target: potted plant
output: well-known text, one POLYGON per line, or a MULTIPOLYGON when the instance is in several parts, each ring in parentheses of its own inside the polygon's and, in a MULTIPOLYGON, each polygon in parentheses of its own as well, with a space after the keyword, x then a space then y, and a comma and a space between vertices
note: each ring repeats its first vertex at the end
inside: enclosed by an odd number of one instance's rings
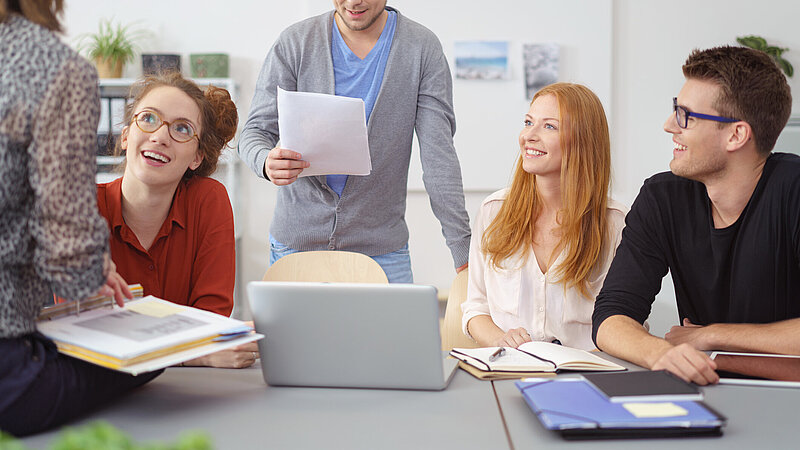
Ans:
POLYGON ((132 30, 130 25, 113 24, 111 20, 101 20, 97 33, 86 34, 81 37, 78 47, 79 51, 84 52, 90 60, 94 62, 100 78, 121 78, 123 66, 132 60, 138 48, 134 42, 142 35, 140 31, 132 30))
POLYGON ((736 40, 739 44, 753 49, 763 51, 769 55, 790 79, 793 75, 793 67, 791 63, 782 57, 783 52, 790 50, 787 48, 782 48, 775 46, 769 45, 763 37, 752 35, 751 36, 737 37, 736 40))

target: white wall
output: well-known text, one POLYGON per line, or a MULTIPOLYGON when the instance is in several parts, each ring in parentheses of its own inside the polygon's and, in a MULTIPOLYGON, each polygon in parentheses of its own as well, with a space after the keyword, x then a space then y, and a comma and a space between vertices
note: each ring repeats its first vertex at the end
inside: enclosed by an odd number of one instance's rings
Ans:
MULTIPOLYGON (((676 96, 684 81, 681 66, 692 49, 735 43, 736 36, 755 34, 763 36, 772 44, 793 49, 783 55, 800 70, 800 34, 797 27, 797 19, 800 15, 800 2, 790 0, 753 2, 744 0, 724 0, 702 1, 674 0, 663 2, 632 0, 614 0, 614 59, 612 115, 613 123, 612 136, 614 179, 614 196, 628 204, 633 201, 643 180, 654 173, 667 170, 672 151, 671 137, 661 127, 671 112, 671 98, 676 96)), ((653 309, 660 315, 651 317, 651 330, 662 334, 669 329, 667 322, 677 324, 677 313, 674 307, 674 293, 671 283, 665 283, 653 309)), ((789 81, 794 94, 793 113, 800 113, 800 74, 789 81)))
MULTIPOLYGON (((662 125, 671 111, 671 101, 683 85, 681 66, 692 49, 727 44, 736 45, 735 37, 753 34, 764 36, 771 44, 793 49, 783 55, 800 70, 800 35, 796 21, 800 15, 800 2, 790 0, 754 2, 745 0, 723 0, 703 1, 673 0, 665 2, 614 0, 614 61, 612 114, 615 125, 612 130, 612 139, 614 144, 615 194, 628 203, 633 200, 643 179, 656 172, 667 170, 672 148, 671 137, 662 130, 662 125)), ((800 75, 795 75, 790 84, 794 93, 793 113, 800 113, 800 75)))
MULTIPOLYGON (((545 1, 519 1, 503 3, 503 10, 514 10, 513 14, 483 14, 481 3, 461 2, 458 9, 447 8, 448 2, 439 2, 441 11, 431 14, 430 1, 397 1, 398 8, 409 17, 416 19, 436 32, 451 66, 455 65, 454 42, 480 40, 509 42, 509 80, 473 80, 455 79, 453 85, 457 130, 454 141, 460 159, 465 190, 491 192, 507 185, 519 151, 517 139, 523 116, 527 112, 530 99, 526 96, 521 45, 531 43, 557 43, 559 48, 559 79, 563 81, 579 82, 591 88, 607 108, 611 103, 611 57, 612 51, 611 0, 569 0, 559 2, 561 8, 550 8, 547 13, 548 19, 537 21, 536 26, 531 26, 531 18, 539 16, 550 3, 545 1)), ((423 190, 420 167, 416 159, 409 176, 409 189, 423 190)))
MULTIPOLYGON (((683 82, 680 66, 692 48, 735 43, 735 36, 758 33, 773 43, 793 50, 785 54, 800 72, 800 34, 795 23, 800 14, 800 2, 789 0, 764 1, 757 4, 744 0, 671 1, 661 2, 634 0, 574 0, 557 2, 510 0, 498 5, 471 0, 396 0, 389 3, 439 34, 452 66, 452 41, 456 39, 506 39, 512 41, 512 58, 522 42, 579 42, 589 36, 601 39, 608 34, 610 55, 587 70, 572 58, 578 50, 570 43, 564 55, 568 80, 580 82, 591 77, 607 108, 612 129, 612 151, 614 167, 613 196, 630 205, 645 177, 667 169, 671 153, 670 137, 660 129, 671 110, 671 101, 683 82), (581 36, 563 36, 542 32, 562 23, 566 29, 576 22, 583 26, 569 29, 581 36)), ((226 52, 231 56, 231 75, 239 84, 238 106, 242 122, 246 118, 255 81, 266 51, 283 28, 305 17, 330 9, 330 0, 262 1, 227 0, 222 8, 207 8, 190 0, 121 2, 68 0, 65 18, 66 40, 73 43, 77 34, 94 31, 100 18, 114 17, 126 23, 137 21, 153 34, 141 44, 145 52, 171 52, 184 54, 184 73, 188 73, 188 53, 226 52)), ((520 74, 502 86, 455 80, 458 153, 485 154, 487 164, 510 167, 516 149, 517 117, 526 107, 520 74), (514 123, 485 127, 486 116, 508 116, 514 123), (484 136, 480 139, 461 139, 478 129, 484 136), (475 102, 481 96, 492 96, 492 103, 475 102)), ((240 257, 242 282, 262 278, 267 256, 267 231, 274 206, 276 189, 241 166, 241 192, 240 225, 244 232, 240 257)), ((447 289, 454 275, 451 259, 424 192, 413 188, 408 197, 407 220, 411 234, 412 262, 416 281, 447 289)), ((473 215, 482 199, 498 185, 466 193, 467 209, 473 215)), ((664 317, 675 314, 666 301, 672 295, 668 288, 660 297, 657 307, 664 317)), ((795 93, 794 114, 800 113, 800 75, 789 81, 795 93)), ((126 69, 126 76, 140 75, 138 63, 126 69)), ((656 320, 656 332, 668 326, 656 320)), ((420 169, 412 169, 412 176, 418 177, 420 169)), ((579 61, 592 61, 584 54, 579 61)), ((481 176, 471 171, 466 177, 481 176)), ((412 188, 422 183, 411 181, 412 188)))

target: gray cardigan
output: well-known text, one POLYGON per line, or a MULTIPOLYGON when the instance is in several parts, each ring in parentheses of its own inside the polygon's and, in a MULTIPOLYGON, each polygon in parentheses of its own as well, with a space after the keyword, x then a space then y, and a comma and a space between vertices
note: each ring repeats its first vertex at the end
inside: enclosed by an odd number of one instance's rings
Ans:
MULTIPOLYGON (((460 167, 452 139, 456 127, 452 104, 452 78, 439 41, 431 31, 398 13, 397 25, 382 84, 367 127, 373 172, 367 176, 350 176, 340 198, 327 184, 325 176, 303 177, 291 185, 279 188, 277 204, 270 231, 278 241, 292 248, 305 251, 331 249, 354 251, 373 256, 398 250, 408 242, 408 231, 405 221, 407 182, 413 134, 415 128, 419 139, 424 182, 434 213, 442 225, 443 233, 457 268, 467 262, 470 237, 469 219, 465 209, 460 167)), ((268 153, 279 141, 276 95, 276 86, 289 90, 334 94, 334 77, 330 42, 333 18, 333 11, 294 24, 283 31, 267 56, 257 82, 249 116, 240 137, 238 153, 258 176, 264 177, 263 168, 268 153)))

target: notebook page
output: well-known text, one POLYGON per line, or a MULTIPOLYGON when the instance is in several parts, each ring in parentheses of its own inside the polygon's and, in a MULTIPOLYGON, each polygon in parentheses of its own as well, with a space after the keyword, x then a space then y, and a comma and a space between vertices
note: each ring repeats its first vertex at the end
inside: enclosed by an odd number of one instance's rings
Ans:
POLYGON ((534 341, 523 344, 518 348, 524 351, 555 363, 559 369, 578 370, 623 370, 626 368, 586 351, 551 343, 534 341))

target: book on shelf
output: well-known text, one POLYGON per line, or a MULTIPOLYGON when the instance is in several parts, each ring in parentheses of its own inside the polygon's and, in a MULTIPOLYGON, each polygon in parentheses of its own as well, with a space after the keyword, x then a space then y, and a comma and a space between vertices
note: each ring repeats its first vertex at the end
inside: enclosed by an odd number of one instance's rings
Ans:
POLYGON ((688 383, 666 370, 652 371, 646 370, 621 373, 598 373, 586 374, 582 376, 610 401, 616 403, 629 402, 668 401, 694 401, 703 399, 703 393, 696 385, 688 383))
POLYGON ((613 403, 582 377, 560 377, 548 379, 529 378, 515 383, 526 402, 545 428, 556 432, 566 439, 587 439, 720 436, 727 419, 704 403, 697 401, 653 402, 645 403, 635 402, 613 403))
POLYGON ((800 355, 753 353, 717 351, 712 353, 711 358, 717 363, 717 371, 720 376, 720 384, 730 384, 800 388, 800 355))
POLYGON ((518 378, 543 373, 555 373, 561 371, 624 371, 626 368, 592 353, 582 350, 551 343, 534 341, 525 343, 516 348, 489 347, 468 349, 464 348, 455 348, 449 353, 454 357, 460 360, 460 366, 475 376, 482 379, 499 379, 518 378))
POLYGON ((37 322, 37 329, 44 335, 54 341, 61 353, 105 367, 135 375, 156 370, 181 363, 195 358, 257 340, 263 337, 244 322, 199 309, 177 304, 150 296, 129 301, 121 308, 109 297, 99 297, 79 302, 74 301, 62 303, 43 310, 37 322))

